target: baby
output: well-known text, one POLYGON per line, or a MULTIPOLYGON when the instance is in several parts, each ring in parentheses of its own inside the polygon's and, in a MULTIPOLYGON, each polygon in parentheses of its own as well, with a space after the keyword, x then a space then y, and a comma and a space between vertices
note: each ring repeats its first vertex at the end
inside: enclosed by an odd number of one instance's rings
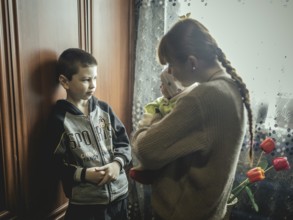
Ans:
MULTIPOLYGON (((148 127, 152 124, 159 121, 171 111, 175 107, 176 101, 190 90, 194 85, 190 86, 192 87, 185 88, 179 85, 174 79, 172 75, 168 73, 168 68, 165 68, 162 72, 160 76, 161 80, 161 84, 160 88, 162 96, 151 102, 145 105, 144 109, 144 113, 142 118, 138 124, 138 130, 144 127, 148 127)), ((129 174, 132 179, 143 184, 152 184, 153 181, 158 173, 160 173, 155 170, 144 170, 139 164, 138 166, 131 168, 129 174)))
POLYGON ((142 118, 139 122, 138 124, 138 128, 143 128, 141 127, 149 126, 156 121, 157 121, 165 116, 174 108, 175 104, 179 97, 179 94, 183 91, 183 87, 180 86, 176 84, 172 75, 168 73, 168 68, 165 68, 162 72, 160 76, 161 80, 161 84, 160 88, 162 96, 151 102, 145 105, 144 109, 144 113, 142 118))

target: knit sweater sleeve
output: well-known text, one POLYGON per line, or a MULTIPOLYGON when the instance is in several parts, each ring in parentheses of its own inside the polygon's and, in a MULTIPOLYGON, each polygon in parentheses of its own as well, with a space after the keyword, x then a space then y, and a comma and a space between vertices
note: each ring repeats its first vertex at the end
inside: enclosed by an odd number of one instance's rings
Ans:
POLYGON ((195 96, 191 95, 187 95, 178 100, 175 107, 171 113, 158 122, 153 124, 147 128, 145 127, 136 131, 133 136, 133 151, 145 169, 158 169, 179 158, 185 156, 203 149, 207 144, 208 139, 204 130, 204 125, 203 121, 204 116, 201 107, 199 99, 195 96))

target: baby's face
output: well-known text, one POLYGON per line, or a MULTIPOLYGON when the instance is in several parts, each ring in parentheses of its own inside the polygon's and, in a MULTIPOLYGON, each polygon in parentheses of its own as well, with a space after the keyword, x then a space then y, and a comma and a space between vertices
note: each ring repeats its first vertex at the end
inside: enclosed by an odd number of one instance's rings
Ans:
POLYGON ((171 96, 168 91, 167 89, 167 85, 166 85, 162 82, 160 86, 160 88, 161 92, 164 97, 169 99, 170 97, 171 99, 171 96))

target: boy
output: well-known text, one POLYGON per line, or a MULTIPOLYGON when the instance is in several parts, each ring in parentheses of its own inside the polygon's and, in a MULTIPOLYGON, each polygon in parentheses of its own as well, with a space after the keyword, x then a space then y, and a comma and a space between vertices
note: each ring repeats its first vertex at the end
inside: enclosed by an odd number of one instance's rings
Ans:
POLYGON ((57 65, 57 75, 60 83, 66 91, 67 95, 66 100, 58 100, 54 107, 52 116, 50 122, 52 146, 55 150, 53 155, 55 164, 62 181, 63 189, 66 196, 69 200, 69 204, 65 216, 65 220, 94 220, 98 219, 121 220, 127 219, 127 206, 128 184, 127 178, 123 167, 131 162, 131 150, 128 137, 124 126, 114 113, 108 104, 99 100, 93 96, 96 87, 97 67, 97 61, 92 55, 80 49, 71 48, 66 50, 60 55, 57 65))

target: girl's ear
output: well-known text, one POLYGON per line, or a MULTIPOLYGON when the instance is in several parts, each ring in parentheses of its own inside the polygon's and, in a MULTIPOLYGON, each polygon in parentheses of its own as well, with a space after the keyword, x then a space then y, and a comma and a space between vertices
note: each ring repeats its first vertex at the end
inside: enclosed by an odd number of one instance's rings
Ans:
POLYGON ((63 87, 66 91, 69 87, 68 83, 69 81, 67 77, 62 74, 59 76, 59 82, 63 87))
POLYGON ((199 65, 199 63, 198 59, 194 56, 192 56, 192 55, 188 57, 188 62, 193 72, 194 71, 197 69, 198 69, 199 65))

